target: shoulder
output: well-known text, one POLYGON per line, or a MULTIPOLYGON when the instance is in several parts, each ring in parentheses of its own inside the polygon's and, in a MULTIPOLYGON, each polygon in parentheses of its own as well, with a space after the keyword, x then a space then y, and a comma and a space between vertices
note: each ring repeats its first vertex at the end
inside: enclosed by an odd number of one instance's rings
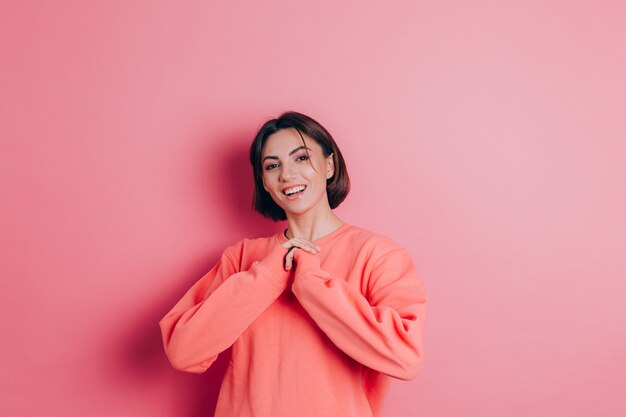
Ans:
POLYGON ((353 265, 360 265, 365 281, 367 297, 389 294, 383 289, 392 283, 396 286, 388 288, 398 288, 397 285, 413 285, 420 280, 412 257, 405 248, 387 235, 369 230, 362 227, 352 226, 350 232, 345 241, 346 252, 352 254, 353 265))
POLYGON ((350 225, 349 230, 345 233, 344 242, 354 248, 358 248, 360 252, 365 252, 372 258, 378 259, 394 251, 406 252, 403 246, 399 244, 390 237, 384 234, 372 231, 366 228, 360 226, 350 225))

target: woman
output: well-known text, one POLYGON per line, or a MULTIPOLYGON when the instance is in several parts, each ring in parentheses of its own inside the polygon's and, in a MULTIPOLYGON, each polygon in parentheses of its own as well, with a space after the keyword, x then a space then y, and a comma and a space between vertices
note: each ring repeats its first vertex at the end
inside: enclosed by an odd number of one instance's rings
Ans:
POLYGON ((195 284, 160 322, 165 349, 172 365, 179 370, 202 373, 216 360, 218 354, 232 346, 232 358, 222 384, 215 416, 296 417, 362 417, 379 415, 390 376, 406 380, 414 378, 421 363, 424 322, 427 310, 423 287, 407 250, 385 237, 342 221, 332 210, 343 201, 349 190, 349 180, 342 155, 330 134, 316 121, 300 113, 288 112, 263 124, 252 144, 250 154, 254 175, 254 209, 273 220, 287 220, 287 229, 270 237, 243 240, 225 249, 217 265, 195 284))

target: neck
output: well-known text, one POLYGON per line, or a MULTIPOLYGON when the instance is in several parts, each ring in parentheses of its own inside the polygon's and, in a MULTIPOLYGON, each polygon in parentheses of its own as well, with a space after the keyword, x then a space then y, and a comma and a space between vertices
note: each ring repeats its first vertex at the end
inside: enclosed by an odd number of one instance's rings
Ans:
POLYGON ((317 215, 288 216, 288 230, 286 234, 288 238, 299 237, 311 241, 316 240, 324 236, 329 234, 345 223, 329 209, 326 213, 317 215))

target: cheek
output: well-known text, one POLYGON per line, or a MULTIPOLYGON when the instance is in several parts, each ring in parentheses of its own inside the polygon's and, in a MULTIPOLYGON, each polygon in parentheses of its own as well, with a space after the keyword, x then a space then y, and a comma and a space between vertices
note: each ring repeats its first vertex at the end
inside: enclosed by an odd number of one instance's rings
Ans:
POLYGON ((275 188, 278 181, 276 177, 277 176, 272 174, 274 173, 266 173, 265 171, 261 178, 262 180, 263 186, 266 191, 271 194, 273 188, 274 189, 275 188))
POLYGON ((321 164, 315 166, 315 170, 311 167, 309 167, 309 174, 311 178, 314 178, 321 183, 326 181, 326 175, 327 169, 325 165, 321 164))

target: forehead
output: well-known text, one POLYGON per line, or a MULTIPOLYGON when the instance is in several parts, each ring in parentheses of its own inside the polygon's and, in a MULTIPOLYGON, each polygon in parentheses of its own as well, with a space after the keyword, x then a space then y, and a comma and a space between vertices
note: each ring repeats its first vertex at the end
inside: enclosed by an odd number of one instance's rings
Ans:
POLYGON ((289 154, 294 149, 303 146, 303 138, 304 140, 304 144, 314 152, 321 152, 321 146, 314 140, 305 134, 302 134, 302 139, 296 128, 289 128, 285 129, 282 129, 274 133, 267 138, 263 146, 261 154, 263 157, 267 155, 276 155, 274 156, 289 154))

